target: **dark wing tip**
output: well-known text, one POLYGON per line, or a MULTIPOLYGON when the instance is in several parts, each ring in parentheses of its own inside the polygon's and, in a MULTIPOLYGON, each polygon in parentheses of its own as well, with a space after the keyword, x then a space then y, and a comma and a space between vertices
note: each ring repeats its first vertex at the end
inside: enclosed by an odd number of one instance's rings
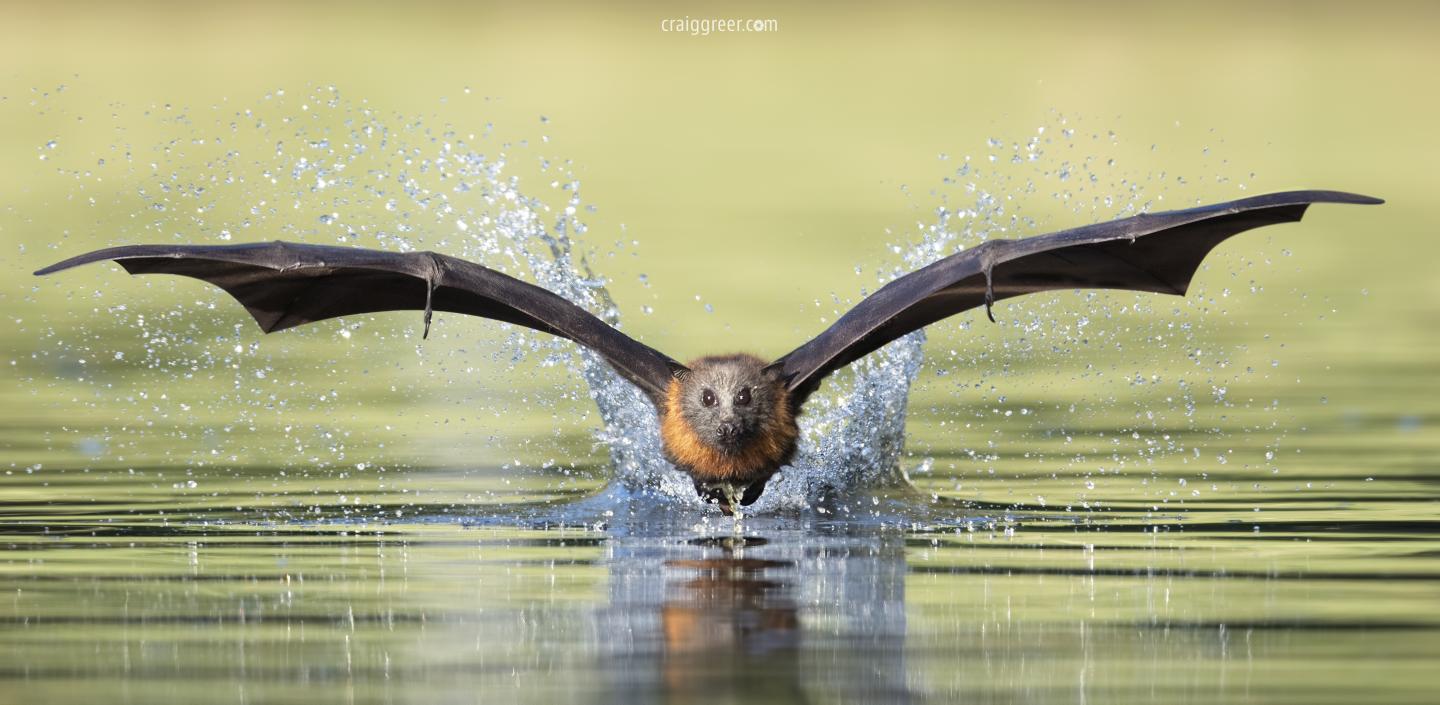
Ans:
POLYGON ((1310 201, 1317 203, 1336 203, 1370 205, 1377 205, 1385 203, 1383 199, 1361 194, 1338 191, 1322 191, 1302 192, 1310 195, 1310 201))
POLYGON ((1244 198, 1238 200, 1155 214, 1155 215, 1192 213, 1209 217, 1216 212, 1227 209, 1234 212, 1289 206, 1306 206, 1329 203, 1342 204, 1374 205, 1384 203, 1383 199, 1355 193, 1329 190, 1298 190, 1294 191, 1277 192, 1244 198))
POLYGON ((100 250, 69 258, 37 270, 33 274, 36 276, 42 276, 93 262, 112 258, 107 254, 108 250, 100 250))
POLYGON ((151 257, 162 256, 179 257, 173 247, 150 245, 129 245, 100 249, 69 258, 35 271, 34 276, 42 276, 90 263, 105 260, 118 260, 137 257, 151 257))
POLYGON ((208 259, 275 268, 274 260, 283 253, 287 256, 293 255, 292 248, 321 257, 343 248, 312 245, 299 246, 279 241, 223 245, 181 245, 147 244, 118 246, 91 251, 56 263, 35 271, 34 275, 41 276, 90 263, 105 260, 114 260, 123 264, 122 260, 142 258, 151 259, 187 259, 191 258, 208 259))

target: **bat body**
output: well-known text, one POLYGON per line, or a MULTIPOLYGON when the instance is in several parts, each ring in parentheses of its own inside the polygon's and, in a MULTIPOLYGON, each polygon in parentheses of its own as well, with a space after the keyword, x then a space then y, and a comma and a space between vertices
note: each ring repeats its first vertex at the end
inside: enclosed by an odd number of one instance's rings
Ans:
POLYGON ((1121 289, 1183 295, 1204 257, 1223 240, 1254 227, 1298 220, 1313 203, 1378 204, 1380 199, 1335 191, 1298 191, 1265 195, 1196 208, 1141 215, 1024 239, 988 241, 895 279, 865 299, 814 338, 774 362, 746 354, 704 357, 685 365, 629 337, 556 294, 474 263, 431 252, 403 253, 279 242, 221 246, 143 245, 117 247, 87 253, 36 271, 39 276, 99 260, 114 260, 132 274, 165 273, 189 276, 217 285, 242 303, 266 333, 333 317, 392 310, 422 310, 427 334, 433 310, 463 313, 521 325, 572 340, 599 353, 616 372, 643 391, 657 410, 666 458, 693 478, 697 492, 729 514, 759 498, 769 478, 794 456, 798 435, 796 420, 805 402, 827 376, 891 341, 947 317, 984 305, 988 314, 997 300, 1043 291, 1085 288, 1121 289))

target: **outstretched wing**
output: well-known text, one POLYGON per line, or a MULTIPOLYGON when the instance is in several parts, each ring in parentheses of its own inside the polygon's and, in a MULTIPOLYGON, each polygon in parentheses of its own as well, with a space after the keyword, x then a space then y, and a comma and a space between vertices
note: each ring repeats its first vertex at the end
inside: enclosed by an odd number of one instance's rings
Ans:
POLYGON ((394 310, 423 310, 426 335, 432 310, 469 314, 520 325, 569 339, 597 352, 622 376, 639 387, 660 407, 673 369, 684 369, 677 362, 623 334, 575 304, 547 290, 468 261, 430 252, 397 253, 365 249, 275 242, 217 246, 191 245, 133 245, 99 250, 68 259, 35 272, 40 276, 99 260, 115 260, 131 274, 162 273, 182 275, 204 280, 226 291, 244 305, 266 333, 339 316, 394 310))
POLYGON ((1335 191, 1298 191, 1265 195, 1196 208, 1141 215, 1025 239, 989 241, 894 280, 858 304, 818 336, 771 364, 791 390, 792 403, 798 407, 829 374, 898 338, 954 314, 985 304, 988 311, 995 300, 1044 291, 1080 288, 1124 289, 1183 295, 1203 258, 1218 244, 1233 235, 1263 225, 1298 221, 1311 203, 1379 204, 1381 199, 1335 191))

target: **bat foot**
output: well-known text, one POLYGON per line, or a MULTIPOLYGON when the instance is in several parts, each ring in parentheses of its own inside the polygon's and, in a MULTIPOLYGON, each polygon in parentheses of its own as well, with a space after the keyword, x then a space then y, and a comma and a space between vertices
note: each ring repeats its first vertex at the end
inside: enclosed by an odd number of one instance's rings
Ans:
POLYGON ((723 498, 722 510, 726 515, 735 517, 738 521, 741 517, 741 513, 739 499, 740 494, 737 490, 733 483, 726 482, 720 484, 720 488, 723 498))
POLYGON ((725 516, 733 516, 738 519, 742 516, 741 507, 744 503, 744 488, 738 487, 733 482, 702 482, 698 481, 694 484, 702 500, 709 504, 716 504, 725 516))

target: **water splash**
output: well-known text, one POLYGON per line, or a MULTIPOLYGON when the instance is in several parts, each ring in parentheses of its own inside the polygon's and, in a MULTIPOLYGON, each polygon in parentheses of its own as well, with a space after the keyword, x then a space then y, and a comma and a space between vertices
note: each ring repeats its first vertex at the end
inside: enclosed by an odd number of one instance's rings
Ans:
MULTIPOLYGON (((850 512, 850 507, 835 501, 863 488, 911 488, 900 460, 905 446, 906 413, 910 391, 923 362, 924 331, 916 331, 859 360, 827 384, 827 389, 810 401, 800 418, 801 442, 795 460, 780 471, 751 511, 759 513, 813 509, 850 512)), ((620 378, 597 354, 581 349, 582 374, 599 409, 604 427, 597 436, 609 449, 617 487, 603 494, 607 503, 637 494, 698 505, 691 480, 665 461, 661 451, 655 410, 637 389, 620 378)), ((620 313, 600 278, 574 256, 572 241, 565 235, 572 224, 561 219, 549 234, 531 229, 531 237, 511 238, 525 255, 540 284, 600 315, 607 323, 621 328, 620 313)), ((954 252, 956 242, 975 243, 984 241, 1002 213, 995 199, 982 192, 966 212, 970 217, 956 222, 944 211, 919 242, 896 248, 902 261, 883 278, 887 282, 954 252)))
MULTIPOLYGON (((904 441, 906 399, 922 360, 923 332, 897 341, 854 365, 849 384, 842 384, 840 394, 812 404, 801 418, 802 442, 795 461, 781 471, 752 512, 807 509, 862 486, 904 486, 905 480, 898 464, 904 441)), ((615 474, 612 487, 601 494, 604 503, 619 503, 636 496, 700 506, 690 479, 663 459, 655 409, 636 387, 620 378, 597 354, 579 348, 582 376, 603 422, 596 438, 607 447, 615 474)), ((508 211, 500 217, 507 238, 528 265, 538 283, 591 311, 613 326, 623 328, 620 313, 604 282, 576 252, 569 233, 582 227, 572 218, 579 201, 578 184, 564 215, 546 230, 530 210, 508 211)), ((934 251, 934 242, 926 242, 915 253, 934 251)))
MULTIPOLYGON (((907 487, 899 456, 903 450, 907 397, 921 364, 924 334, 919 332, 898 340, 856 364, 813 401, 801 417, 802 442, 795 461, 780 472, 753 512, 808 509, 861 487, 907 487)), ((502 253, 529 271, 534 282, 587 309, 617 329, 624 329, 621 313, 601 277, 576 248, 575 236, 586 233, 579 180, 566 170, 557 182, 566 198, 559 208, 523 193, 517 180, 507 173, 505 158, 489 158, 460 144, 446 143, 437 162, 464 185, 459 194, 440 194, 412 183, 405 194, 427 205, 439 200, 445 217, 458 210, 462 215, 460 254, 493 266, 494 254, 502 253)), ((637 388, 622 379, 597 354, 569 343, 544 342, 521 353, 572 351, 581 359, 580 372, 602 421, 595 438, 607 448, 614 474, 612 485, 596 498, 603 504, 618 504, 634 497, 700 506, 690 479, 663 459, 655 409, 637 388)), ((982 193, 968 212, 975 216, 960 230, 947 227, 947 216, 920 242, 902 250, 901 262, 885 278, 892 279, 949 253, 955 239, 984 239, 973 225, 991 223, 996 200, 982 193)), ((403 245, 420 246, 413 235, 403 245)), ((389 201, 391 210, 407 210, 389 201)))

